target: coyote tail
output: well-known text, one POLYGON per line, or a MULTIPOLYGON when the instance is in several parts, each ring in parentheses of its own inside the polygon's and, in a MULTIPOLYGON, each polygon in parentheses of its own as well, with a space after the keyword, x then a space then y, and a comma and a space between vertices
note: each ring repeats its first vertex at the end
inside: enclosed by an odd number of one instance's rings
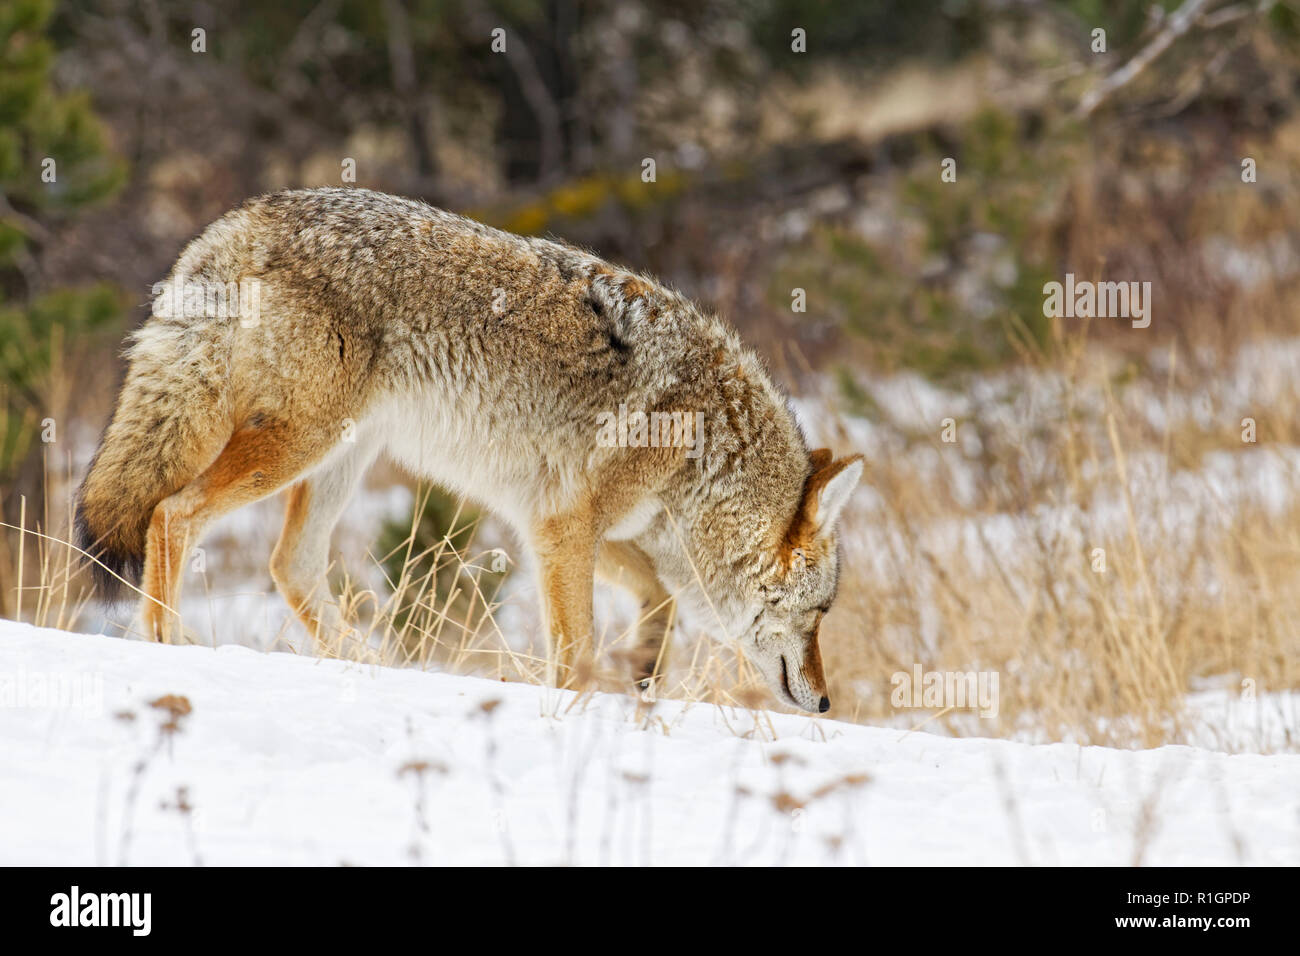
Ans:
POLYGON ((220 448, 229 434, 219 434, 221 391, 216 370, 221 365, 213 335, 203 335, 206 330, 154 318, 134 335, 129 367, 114 412, 76 497, 75 542, 89 557, 97 596, 110 603, 121 599, 124 584, 138 585, 143 572, 148 528, 157 504, 196 477, 220 448))

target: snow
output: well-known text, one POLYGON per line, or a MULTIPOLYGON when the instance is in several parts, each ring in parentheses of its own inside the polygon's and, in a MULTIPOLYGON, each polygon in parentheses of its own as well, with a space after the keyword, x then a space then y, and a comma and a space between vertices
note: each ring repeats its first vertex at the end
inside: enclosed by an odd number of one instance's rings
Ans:
POLYGON ((54 631, 0 620, 0 864, 552 864, 859 863, 882 864, 1300 864, 1300 756, 1229 755, 1185 746, 1136 751, 939 736, 797 716, 604 694, 580 696, 536 686, 409 670, 384 669, 236 647, 181 647, 54 631), (148 702, 182 694, 193 707, 170 736, 158 731, 168 715, 148 702))

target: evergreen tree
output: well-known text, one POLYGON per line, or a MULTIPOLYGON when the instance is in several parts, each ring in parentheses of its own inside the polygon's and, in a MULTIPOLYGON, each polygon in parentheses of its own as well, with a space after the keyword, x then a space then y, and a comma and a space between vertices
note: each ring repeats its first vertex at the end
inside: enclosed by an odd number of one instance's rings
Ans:
MULTIPOLYGON (((44 275, 42 257, 61 225, 80 210, 113 194, 124 180, 124 165, 107 147, 105 132, 92 111, 87 93, 57 93, 52 82, 54 49, 47 36, 53 5, 51 0, 7 0, 0 8, 0 508, 6 521, 14 524, 25 496, 28 519, 43 514, 42 435, 50 377, 62 351, 93 330, 104 327, 122 314, 122 295, 105 284, 76 288, 52 288, 44 275)), ((13 602, 12 588, 0 566, 0 614, 13 602)))

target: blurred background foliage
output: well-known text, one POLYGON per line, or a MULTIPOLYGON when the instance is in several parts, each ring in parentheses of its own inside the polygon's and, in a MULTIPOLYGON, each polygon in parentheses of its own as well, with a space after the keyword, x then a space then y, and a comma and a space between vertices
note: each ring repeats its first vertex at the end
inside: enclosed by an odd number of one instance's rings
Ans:
MULTIPOLYGON (((355 160, 356 185, 411 195, 518 232, 557 235, 662 278, 730 318, 795 391, 830 381, 848 409, 871 414, 861 376, 877 370, 909 370, 942 382, 1051 354, 1071 329, 1042 315, 1042 283, 1065 274, 1150 279, 1163 309, 1142 350, 1164 337, 1220 344, 1250 328, 1295 327, 1283 293, 1300 278, 1297 198, 1300 17, 1294 0, 878 0, 482 0, 6 0, 0 10, 0 369, 4 422, 0 474, 9 521, 21 492, 40 510, 41 420, 94 435, 104 423, 120 369, 115 348, 188 238, 247 196, 278 188, 340 184, 343 161, 355 160), (1186 10, 1197 15, 1137 76, 1082 112, 1081 100, 1164 35, 1186 10), (1270 269, 1269 297, 1257 297, 1241 275, 1270 269), (1243 187, 1242 157, 1259 160, 1259 182, 1243 187), (57 161, 56 181, 42 181, 43 159, 57 161), (956 181, 940 178, 944 159, 955 159, 956 181), (792 310, 794 289, 806 291, 807 311, 792 310), (655 181, 643 181, 644 160, 655 160, 655 181)), ((1083 332, 1125 349, 1118 324, 1095 323, 1083 332)))
POLYGON ((15 517, 23 495, 31 496, 35 514, 39 514, 42 458, 38 450, 58 433, 49 401, 64 349, 86 345, 93 333, 123 318, 122 295, 113 282, 69 278, 66 282, 52 283, 42 267, 43 254, 81 210, 105 202, 125 181, 125 164, 109 149, 107 132, 95 114, 87 90, 58 90, 52 78, 56 49, 47 34, 53 9, 51 0, 12 0, 0 8, 0 485, 11 491, 3 499, 5 517, 15 517))

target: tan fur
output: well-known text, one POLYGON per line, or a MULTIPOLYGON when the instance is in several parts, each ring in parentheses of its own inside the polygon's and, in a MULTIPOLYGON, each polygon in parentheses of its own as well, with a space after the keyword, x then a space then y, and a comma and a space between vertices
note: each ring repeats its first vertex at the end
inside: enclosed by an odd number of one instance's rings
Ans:
POLYGON ((663 673, 666 666, 667 640, 675 622, 676 602, 660 581, 649 556, 631 541, 605 541, 601 544, 596 567, 597 575, 608 582, 629 590, 640 602, 640 612, 633 646, 623 654, 638 682, 644 685, 663 673))
POLYGON ((862 468, 856 457, 832 463, 827 452, 809 453, 779 388, 726 324, 671 290, 560 243, 512 236, 416 202, 353 188, 278 193, 252 200, 216 222, 186 248, 159 293, 154 315, 135 335, 119 403, 78 499, 82 545, 128 581, 142 571, 145 626, 161 640, 173 636, 185 557, 212 520, 237 507, 292 485, 271 571, 278 587, 312 634, 346 627, 325 582, 329 533, 361 477, 379 453, 494 510, 513 525, 538 557, 539 585, 556 683, 575 687, 591 669, 593 575, 598 571, 633 592, 645 610, 631 657, 636 680, 659 673, 678 600, 688 601, 722 636, 737 640, 786 701, 814 711, 826 703, 815 625, 833 597, 839 565, 833 524, 862 468), (699 421, 698 445, 607 441, 597 422, 621 408, 699 421), (261 290, 256 320, 164 307, 171 290, 244 282, 261 290))
POLYGON ((308 481, 300 481, 290 489, 286 503, 285 518, 280 538, 272 555, 270 567, 273 579, 286 601, 298 616, 311 635, 321 637, 321 620, 313 610, 312 601, 313 593, 302 590, 295 579, 291 562, 292 556, 301 545, 305 526, 311 507, 311 487, 308 481))

